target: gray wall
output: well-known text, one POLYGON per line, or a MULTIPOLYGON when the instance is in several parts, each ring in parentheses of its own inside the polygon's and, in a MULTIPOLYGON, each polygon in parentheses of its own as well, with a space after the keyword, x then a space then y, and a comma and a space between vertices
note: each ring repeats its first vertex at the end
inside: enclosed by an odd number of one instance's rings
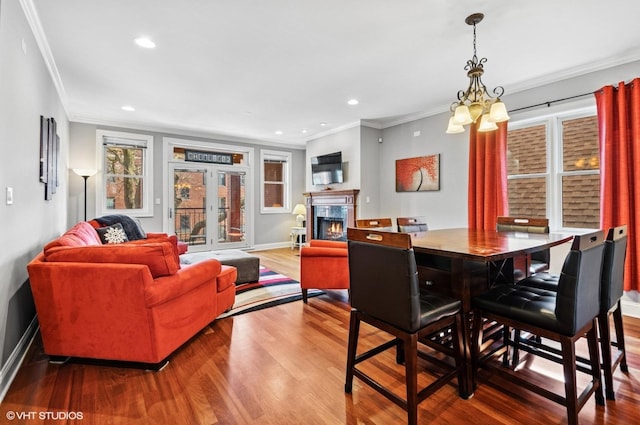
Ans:
POLYGON ((43 244, 60 234, 66 228, 67 194, 68 187, 67 180, 68 123, 54 85, 18 1, 1 1, 0 6, 0 107, 0 144, 3 153, 0 157, 0 244, 3 248, 0 252, 0 400, 4 395, 8 385, 18 365, 19 357, 36 327, 30 327, 36 315, 27 278, 26 264, 42 249, 43 244), (54 117, 58 124, 58 134, 61 140, 61 155, 59 165, 61 183, 51 201, 44 201, 44 184, 39 182, 39 148, 40 116, 54 117), (12 205, 6 205, 5 195, 7 187, 13 187, 14 201, 12 205))
MULTIPOLYGON (((295 225, 295 216, 289 213, 277 214, 260 214, 260 149, 287 151, 292 153, 292 206, 298 203, 305 203, 302 194, 304 190, 305 150, 300 148, 266 146, 258 143, 230 141, 223 138, 211 138, 195 137, 188 135, 172 134, 78 123, 70 123, 70 147, 69 162, 72 168, 87 168, 96 169, 96 130, 100 129, 153 135, 154 139, 153 199, 161 198, 161 205, 154 205, 153 217, 141 217, 141 223, 147 231, 163 231, 163 215, 168 209, 166 195, 167 191, 162 187, 163 175, 163 137, 170 137, 230 145, 254 147, 255 151, 253 164, 254 228, 254 247, 262 248, 288 244, 290 227, 295 225)), ((72 173, 69 176, 69 214, 67 220, 67 228, 83 218, 84 210, 84 183, 82 178, 72 173)), ((97 178, 88 178, 87 187, 87 219, 96 217, 95 185, 97 178)))
POLYGON ((437 116, 417 120, 384 129, 380 163, 380 202, 381 208, 380 215, 394 218, 400 216, 425 216, 429 227, 433 229, 451 227, 467 227, 467 221, 468 141, 464 134, 452 135, 445 134, 448 117, 446 113, 437 116), (395 160, 428 155, 440 154, 440 191, 415 192, 395 192, 395 160))
MULTIPOLYGON (((450 138, 444 132, 448 118, 443 115, 412 121, 408 123, 379 130, 364 126, 354 127, 338 133, 316 139, 307 143, 307 161, 313 156, 334 151, 342 151, 344 157, 349 159, 349 176, 343 185, 333 185, 333 189, 359 189, 357 218, 391 217, 421 215, 426 215, 430 228, 466 227, 467 201, 467 167, 468 145, 464 136, 450 138), (440 153, 440 190, 431 192, 409 193, 396 193, 395 188, 395 161, 399 159, 440 153), (357 162, 351 158, 357 152, 359 156, 357 162), (421 132, 418 137, 414 132, 421 132)), ((310 171, 307 170, 307 187, 311 190, 322 189, 310 184, 310 171)))
POLYGON ((377 213, 381 208, 380 199, 381 169, 379 160, 383 146, 379 141, 382 137, 382 132, 383 131, 362 125, 360 138, 361 148, 360 162, 361 166, 360 173, 360 179, 361 183, 359 195, 357 217, 366 218, 374 218, 378 217, 377 213))
POLYGON ((312 157, 339 151, 342 151, 342 160, 345 166, 344 173, 344 183, 340 184, 333 184, 328 187, 336 190, 353 189, 361 189, 360 169, 361 159, 360 126, 354 126, 347 129, 308 142, 306 148, 306 168, 306 192, 320 191, 325 189, 326 185, 313 185, 311 177, 310 161, 312 157))

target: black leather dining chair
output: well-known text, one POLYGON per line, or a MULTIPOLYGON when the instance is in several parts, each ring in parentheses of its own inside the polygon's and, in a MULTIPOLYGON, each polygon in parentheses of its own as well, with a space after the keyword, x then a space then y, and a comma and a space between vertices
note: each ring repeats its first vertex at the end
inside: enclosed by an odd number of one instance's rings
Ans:
MULTIPOLYGON (((496 231, 506 231, 526 233, 550 233, 549 220, 546 218, 535 218, 511 216, 497 216, 496 231)), ((525 270, 514 269, 515 276, 515 280, 522 279, 530 274, 537 273, 548 270, 550 266, 551 254, 549 249, 535 252, 528 257, 525 266, 525 270)))
POLYGON ((425 216, 417 216, 415 217, 397 217, 396 221, 398 233, 399 232, 411 233, 424 232, 428 230, 428 225, 425 216))
MULTIPOLYGON (((613 374, 618 365, 623 372, 628 372, 621 307, 621 302, 624 286, 624 273, 627 245, 627 226, 624 225, 609 229, 604 245, 604 254, 602 268, 600 294, 600 308, 598 318, 598 325, 600 345, 602 358, 601 366, 603 371, 605 383, 605 392, 607 399, 615 400, 615 393, 613 389, 613 374), (612 342, 610 328, 609 316, 613 316, 616 338, 612 342)), ((557 292, 560 276, 548 273, 534 274, 526 279, 519 281, 518 284, 557 292)), ((522 340, 516 335, 514 339, 514 362, 518 362, 518 351, 523 345, 527 348, 527 340, 522 340)), ((534 346, 535 350, 548 349, 545 345, 539 344, 534 346)), ((586 363, 586 359, 580 358, 581 363, 586 363)))
MULTIPOLYGON (((417 424, 418 404, 444 385, 457 377, 459 387, 463 378, 463 348, 461 304, 459 300, 429 292, 419 285, 416 262, 409 234, 363 229, 349 228, 347 232, 350 285, 351 291, 351 308, 346 374, 345 393, 351 393, 354 375, 393 402, 407 411, 409 425, 417 424), (405 364, 406 398, 402 398, 360 369, 359 364, 393 347, 397 348, 396 361, 405 364), (362 321, 393 336, 391 340, 357 355, 360 326, 362 321), (418 373, 420 364, 418 358, 436 364, 439 376, 423 389, 418 390, 418 373), (452 346, 438 346, 422 343, 428 336, 443 331, 451 331, 452 346), (433 348, 455 358, 453 364, 433 355, 433 348)), ((434 371, 425 367, 425 371, 434 371)))
POLYGON ((610 229, 605 244, 605 256, 603 262, 601 297, 601 306, 598 318, 602 356, 602 366, 604 374, 606 395, 608 399, 615 400, 615 395, 613 388, 613 373, 618 365, 623 372, 629 372, 627 366, 621 303, 624 287, 624 273, 627 245, 627 225, 610 229), (612 314, 613 318, 616 336, 616 341, 611 341, 609 318, 612 314), (615 349, 615 355, 612 355, 612 349, 615 349))
POLYGON ((474 371, 479 367, 491 370, 497 375, 566 407, 569 424, 577 424, 579 411, 590 397, 595 394, 596 404, 604 405, 604 397, 601 383, 596 320, 600 310, 600 281, 604 252, 603 232, 599 231, 575 237, 571 249, 567 255, 558 281, 557 292, 521 285, 499 285, 484 293, 473 297, 474 319, 473 325, 474 371), (503 367, 501 363, 497 364, 493 357, 500 355, 509 347, 505 344, 495 344, 483 352, 480 348, 482 344, 482 319, 496 321, 504 326, 528 332, 533 335, 559 342, 561 347, 555 360, 563 365, 565 397, 552 392, 529 379, 524 378, 518 371, 503 367), (577 390, 576 341, 585 336, 588 344, 590 382, 579 396, 577 390))
POLYGON ((387 217, 383 218, 359 219, 355 219, 356 228, 365 229, 369 229, 385 231, 393 231, 394 229, 391 218, 387 217))

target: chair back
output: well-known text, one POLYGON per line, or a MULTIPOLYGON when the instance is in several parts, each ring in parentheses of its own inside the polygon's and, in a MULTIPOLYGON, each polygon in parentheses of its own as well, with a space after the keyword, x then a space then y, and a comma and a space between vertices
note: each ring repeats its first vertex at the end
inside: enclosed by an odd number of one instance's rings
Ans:
POLYGON ((420 297, 418 276, 414 253, 409 235, 405 233, 388 232, 376 230, 347 228, 350 287, 350 297, 352 307, 368 315, 407 331, 413 332, 420 327, 420 297))
POLYGON ((356 219, 356 228, 373 229, 385 231, 393 231, 394 229, 391 218, 374 218, 370 219, 356 219))
MULTIPOLYGON (((496 231, 508 231, 530 233, 549 233, 549 222, 548 218, 534 218, 507 216, 498 216, 497 218, 496 231)), ((550 250, 543 250, 531 254, 532 259, 543 263, 550 264, 551 256, 550 250)))
POLYGON ((510 216, 499 216, 497 218, 496 231, 509 231, 531 233, 549 233, 549 220, 546 218, 508 217, 510 216))
POLYGON ((426 221, 426 217, 420 216, 415 217, 397 217, 397 228, 398 232, 413 233, 419 232, 423 232, 428 230, 428 226, 426 221))
POLYGON ((601 230, 596 232, 575 236, 571 249, 565 259, 558 282, 557 297, 555 309, 556 316, 563 325, 563 329, 558 329, 559 332, 572 335, 596 317, 600 310, 600 285, 604 247, 604 235, 601 230))
POLYGON ((623 294, 624 284, 624 271, 627 247, 627 225, 610 228, 605 243, 602 271, 601 300, 601 312, 607 312, 619 301, 623 294))

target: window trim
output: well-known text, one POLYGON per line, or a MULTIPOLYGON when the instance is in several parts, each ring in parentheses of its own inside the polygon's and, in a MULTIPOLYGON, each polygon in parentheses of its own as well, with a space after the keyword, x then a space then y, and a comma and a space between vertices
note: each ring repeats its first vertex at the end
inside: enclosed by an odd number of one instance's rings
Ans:
POLYGON ((292 152, 260 149, 260 200, 260 213, 265 214, 292 213, 291 201, 292 195, 291 196, 292 160, 292 152), (281 160, 285 163, 284 178, 284 202, 282 207, 265 207, 265 178, 264 165, 265 161, 270 159, 281 160))
POLYGON ((562 121, 597 116, 597 109, 595 105, 586 107, 577 107, 573 109, 547 113, 541 116, 524 118, 520 120, 512 119, 509 124, 508 131, 521 129, 538 125, 545 125, 546 131, 546 173, 516 174, 507 176, 507 180, 540 177, 546 177, 547 198, 546 213, 552 230, 573 232, 590 231, 595 230, 590 228, 572 228, 563 226, 562 193, 562 177, 569 175, 591 175, 600 174, 600 169, 596 170, 563 171, 563 146, 562 121))
POLYGON ((136 217, 149 217, 153 216, 153 143, 154 139, 152 135, 98 129, 96 132, 96 149, 98 169, 96 188, 96 215, 124 214, 136 217), (122 145, 126 145, 128 141, 136 142, 136 145, 145 147, 144 154, 142 196, 142 208, 138 209, 107 209, 106 200, 106 174, 104 169, 105 153, 104 146, 105 138, 117 140, 119 139, 123 140, 122 145))

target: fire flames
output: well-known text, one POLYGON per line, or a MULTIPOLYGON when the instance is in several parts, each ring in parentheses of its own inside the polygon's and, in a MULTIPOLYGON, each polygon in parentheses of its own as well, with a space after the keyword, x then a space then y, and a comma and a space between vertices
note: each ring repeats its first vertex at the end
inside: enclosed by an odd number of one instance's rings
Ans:
POLYGON ((336 221, 331 223, 331 224, 327 229, 327 239, 337 239, 342 238, 343 234, 343 231, 342 222, 341 222, 336 221))

